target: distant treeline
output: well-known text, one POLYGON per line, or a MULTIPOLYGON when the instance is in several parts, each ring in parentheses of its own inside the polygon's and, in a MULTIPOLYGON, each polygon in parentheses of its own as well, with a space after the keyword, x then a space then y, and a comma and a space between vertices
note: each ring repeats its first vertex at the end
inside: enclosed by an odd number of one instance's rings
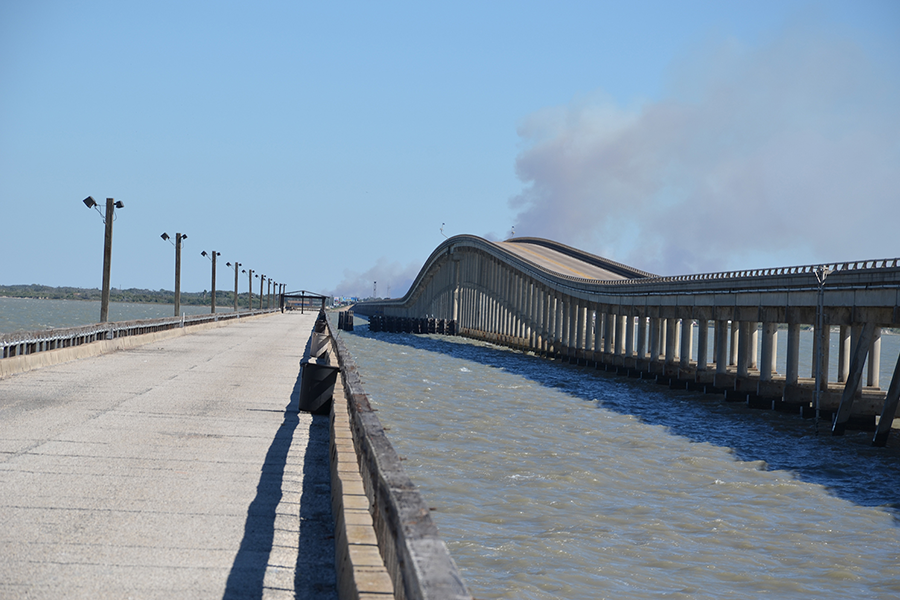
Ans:
MULTIPOLYGON (((73 300, 101 300, 101 290, 70 287, 53 287, 35 284, 28 285, 0 285, 0 296, 23 298, 73 300)), ((117 302, 151 303, 174 304, 174 291, 161 289, 157 291, 137 288, 123 289, 112 288, 110 292, 110 301, 117 302)), ((182 305, 209 305, 211 300, 209 291, 201 292, 182 292, 180 300, 182 305)), ((216 291, 216 305, 225 307, 234 305, 234 293, 230 291, 216 291)), ((247 307, 249 297, 245 294, 238 294, 238 302, 239 306, 247 307)), ((253 294, 254 307, 258 307, 259 295, 253 294)))

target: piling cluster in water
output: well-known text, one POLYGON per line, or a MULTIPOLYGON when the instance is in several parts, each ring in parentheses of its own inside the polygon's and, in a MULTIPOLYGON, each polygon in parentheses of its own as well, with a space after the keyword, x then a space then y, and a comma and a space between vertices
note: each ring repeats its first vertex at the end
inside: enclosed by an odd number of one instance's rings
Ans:
POLYGON ((445 319, 427 318, 413 318, 379 315, 374 315, 369 318, 369 329, 373 332, 392 332, 453 335, 457 335, 458 331, 457 321, 445 319))

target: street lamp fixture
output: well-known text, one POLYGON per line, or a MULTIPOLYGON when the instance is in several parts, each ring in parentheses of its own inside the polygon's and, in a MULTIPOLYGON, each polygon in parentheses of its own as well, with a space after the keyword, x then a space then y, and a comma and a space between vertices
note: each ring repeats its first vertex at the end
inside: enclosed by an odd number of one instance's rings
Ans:
POLYGON ((98 204, 90 195, 82 201, 89 208, 93 208, 102 215, 105 228, 103 269, 103 279, 101 297, 101 303, 100 322, 108 322, 108 316, 110 289, 110 279, 112 236, 112 229, 115 218, 115 208, 124 208, 124 203, 120 201, 116 201, 112 198, 106 198, 105 214, 100 211, 98 204))

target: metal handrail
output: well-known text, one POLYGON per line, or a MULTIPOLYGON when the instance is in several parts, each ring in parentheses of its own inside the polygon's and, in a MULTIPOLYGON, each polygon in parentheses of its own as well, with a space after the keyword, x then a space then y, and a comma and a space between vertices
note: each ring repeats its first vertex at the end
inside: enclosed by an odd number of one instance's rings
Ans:
POLYGON ((0 359, 26 354, 30 354, 105 340, 184 327, 225 320, 230 320, 278 311, 277 307, 259 310, 209 314, 92 324, 74 327, 32 331, 22 331, 0 334, 0 359))

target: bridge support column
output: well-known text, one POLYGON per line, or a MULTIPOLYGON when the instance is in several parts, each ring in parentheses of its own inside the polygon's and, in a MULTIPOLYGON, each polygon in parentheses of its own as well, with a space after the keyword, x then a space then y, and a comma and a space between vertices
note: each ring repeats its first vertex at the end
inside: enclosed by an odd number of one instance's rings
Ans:
POLYGON ((777 323, 767 322, 763 322, 763 338, 761 359, 760 372, 760 379, 763 381, 771 381, 775 372, 776 359, 777 355, 777 323))
POLYGON ((567 355, 570 359, 575 357, 577 336, 577 324, 578 300, 572 297, 566 297, 566 335, 567 355))
POLYGON ((681 335, 681 343, 680 364, 681 368, 686 369, 690 367, 690 359, 693 352, 692 346, 693 338, 693 319, 689 318, 684 318, 680 321, 682 322, 681 335))
POLYGON ((706 371, 708 368, 708 332, 709 320, 705 318, 701 318, 698 322, 698 342, 697 365, 697 371, 706 371))
POLYGON ((586 348, 585 340, 586 342, 586 325, 587 309, 586 302, 582 300, 579 300, 577 306, 577 318, 576 322, 577 328, 576 345, 576 349, 582 353, 582 359, 586 348))
MULTIPOLYGON (((822 349, 822 382, 821 389, 823 392, 827 391, 827 383, 829 380, 830 346, 831 326, 826 324, 823 328, 822 337, 823 342, 822 349)), ((813 354, 811 364, 811 377, 816 378, 816 349, 817 343, 813 343, 813 354)), ((817 336, 818 338, 818 332, 815 332, 817 336)))
POLYGON ((758 369, 759 343, 759 323, 751 320, 750 325, 750 340, 749 363, 749 367, 752 369, 758 369))
POLYGON ((556 327, 556 293, 548 288, 546 297, 547 323, 547 334, 545 342, 548 354, 555 353, 557 348, 556 327))
POLYGON ((786 354, 786 367, 785 369, 786 385, 796 385, 799 380, 799 356, 800 334, 800 323, 792 322, 788 322, 788 334, 786 354))
POLYGON ((868 321, 858 332, 857 336, 853 336, 852 344, 850 368, 846 384, 843 391, 839 408, 833 422, 832 434, 836 436, 843 435, 851 415, 853 401, 862 383, 862 373, 864 365, 871 343, 876 325, 868 321))
POLYGON ((899 355, 897 361, 889 387, 880 419, 877 425, 872 445, 882 447, 886 445, 890 432, 893 421, 897 412, 898 402, 900 402, 900 357, 899 355))
POLYGON ((452 302, 451 319, 454 321, 459 322, 460 306, 460 288, 461 274, 460 261, 457 259, 453 259, 453 283, 452 302))
POLYGON ((555 326, 554 340, 555 346, 554 353, 558 355, 563 352, 563 346, 565 339, 564 302, 561 294, 557 293, 555 299, 555 309, 554 328, 555 326))
POLYGON ((624 352, 626 359, 631 359, 634 355, 634 337, 635 331, 633 311, 630 309, 626 309, 625 324, 626 322, 625 337, 625 350, 624 352))
POLYGON ((614 325, 613 324, 613 315, 609 311, 604 314, 604 331, 603 350, 604 354, 612 354, 614 325))
POLYGON ((851 327, 846 325, 840 325, 839 330, 838 365, 837 382, 846 382, 849 374, 850 364, 851 338, 851 327))
POLYGON ((745 321, 740 321, 739 326, 738 355, 737 360, 737 372, 738 376, 744 378, 749 376, 750 357, 751 347, 751 322, 745 321))
POLYGON ((661 346, 661 321, 659 317, 650 317, 650 358, 651 362, 657 363, 659 362, 661 346))
POLYGON ((637 318, 637 343, 636 354, 638 360, 645 360, 647 353, 647 319, 640 311, 637 318))
POLYGON ((739 328, 739 322, 735 320, 732 320, 731 325, 730 352, 728 364, 732 366, 736 365, 738 361, 738 350, 739 328))
POLYGON ((727 372, 729 348, 729 342, 728 337, 729 331, 728 322, 724 320, 717 320, 716 359, 716 373, 724 376, 727 372))
POLYGON ((520 276, 519 279, 519 284, 521 303, 519 317, 519 337, 524 340, 523 344, 530 349, 533 345, 531 342, 531 280, 520 276))
POLYGON ((615 315, 615 339, 614 337, 615 349, 614 351, 617 356, 621 356, 625 354, 625 336, 626 316, 619 313, 615 315))
POLYGON ((867 385, 871 387, 878 388, 880 385, 881 342, 882 328, 877 326, 874 331, 869 351, 867 381, 867 385))
POLYGON ((602 335, 603 323, 603 315, 601 311, 601 306, 598 304, 594 304, 594 311, 593 346, 593 348, 595 362, 597 358, 596 354, 602 353, 603 349, 602 335))
POLYGON ((665 365, 671 365, 675 364, 675 349, 677 337, 677 319, 671 317, 665 319, 665 332, 666 336, 665 343, 665 365))

